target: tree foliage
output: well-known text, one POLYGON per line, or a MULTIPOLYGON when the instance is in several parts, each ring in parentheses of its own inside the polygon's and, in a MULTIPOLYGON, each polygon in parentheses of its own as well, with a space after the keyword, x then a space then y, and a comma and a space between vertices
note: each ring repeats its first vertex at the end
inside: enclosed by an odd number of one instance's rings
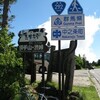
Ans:
POLYGON ((10 23, 9 25, 8 22, 13 20, 15 17, 14 15, 9 15, 8 17, 8 13, 10 10, 10 5, 16 2, 18 0, 1 0, 0 3, 0 28, 3 28, 8 27, 6 28, 10 27, 10 23))
POLYGON ((14 93, 16 91, 12 91, 14 90, 14 86, 12 89, 13 84, 17 82, 20 86, 21 85, 23 80, 23 75, 22 77, 23 69, 22 62, 22 58, 19 58, 18 55, 16 48, 11 44, 11 39, 12 39, 10 35, 6 33, 8 32, 6 31, 8 30, 4 29, 0 31, 0 36, 1 34, 0 39, 0 89, 2 90, 0 94, 0 98, 1 97, 5 100, 5 98, 7 99, 10 95, 14 93), (6 93, 7 91, 9 91, 7 94, 9 95, 6 95, 6 93))
POLYGON ((100 60, 99 58, 97 62, 95 61, 92 62, 92 66, 94 66, 98 68, 100 68, 100 60))
POLYGON ((100 59, 98 59, 97 64, 97 66, 100 66, 100 59))
MULTIPOLYGON (((16 48, 15 47, 13 43, 12 45, 12 40, 14 36, 14 33, 9 32, 9 28, 5 27, 8 25, 8 18, 7 15, 8 17, 8 12, 7 10, 6 15, 4 11, 6 10, 3 10, 3 14, 7 17, 5 19, 4 16, 2 16, 2 14, 0 15, 4 18, 2 18, 4 22, 7 22, 7 23, 3 23, 6 25, 0 27, 3 27, 0 30, 0 99, 3 100, 8 100, 11 95, 14 95, 15 91, 16 93, 16 88, 14 87, 19 86, 24 84, 23 70, 22 61, 22 59, 19 55, 16 48)), ((2 9, 8 9, 9 5, 9 4, 6 6, 5 6, 4 1, 10 1, 8 0, 1 0, 0 3, 0 4, 4 5, 4 7, 7 7, 2 9)), ((14 0, 9 0, 12 1, 16 1, 14 0)))
POLYGON ((84 65, 83 60, 83 58, 79 55, 80 56, 75 56, 75 59, 76 69, 80 69, 83 68, 83 63, 84 65))

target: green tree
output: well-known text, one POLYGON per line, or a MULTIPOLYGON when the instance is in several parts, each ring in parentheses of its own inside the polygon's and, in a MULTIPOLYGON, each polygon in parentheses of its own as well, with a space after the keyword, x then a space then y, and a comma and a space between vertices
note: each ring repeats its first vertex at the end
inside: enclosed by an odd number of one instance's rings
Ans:
POLYGON ((0 31, 0 43, 1 41, 0 46, 0 89, 1 89, 0 93, 0 97, 2 97, 2 99, 0 100, 8 100, 9 97, 15 92, 15 88, 14 86, 16 82, 18 83, 15 85, 18 85, 20 86, 21 85, 23 81, 23 77, 22 75, 23 71, 22 60, 23 59, 19 58, 18 57, 17 51, 11 43, 11 37, 7 34, 7 30, 4 29, 0 31))
POLYGON ((8 28, 9 24, 8 25, 8 21, 12 21, 13 17, 14 18, 16 17, 14 15, 8 16, 8 12, 10 9, 10 5, 16 2, 18 0, 1 0, 0 2, 0 6, 2 6, 4 7, 0 9, 1 10, 4 12, 0 14, 0 20, 1 20, 0 24, 1 28, 6 28, 4 27, 8 28))
POLYGON ((79 55, 80 56, 75 56, 75 61, 76 69, 80 69, 83 68, 83 64, 84 65, 82 57, 79 55))
POLYGON ((9 7, 10 1, 16 1, 14 0, 2 0, 1 2, 0 0, 0 4, 3 4, 4 5, 3 8, 2 26, 0 27, 2 27, 0 31, 0 99, 3 100, 8 100, 11 95, 15 95, 13 94, 15 93, 17 88, 15 87, 19 87, 19 86, 24 84, 23 69, 22 62, 22 58, 20 58, 18 53, 17 50, 12 43, 11 43, 14 36, 14 33, 12 33, 8 31, 10 29, 6 26, 8 26, 8 8, 10 9, 9 7))
POLYGON ((84 54, 83 57, 83 68, 86 68, 86 58, 84 54))
POLYGON ((97 62, 93 61, 92 64, 92 66, 97 66, 97 62))
POLYGON ((100 59, 98 59, 97 64, 97 66, 100 66, 100 59))

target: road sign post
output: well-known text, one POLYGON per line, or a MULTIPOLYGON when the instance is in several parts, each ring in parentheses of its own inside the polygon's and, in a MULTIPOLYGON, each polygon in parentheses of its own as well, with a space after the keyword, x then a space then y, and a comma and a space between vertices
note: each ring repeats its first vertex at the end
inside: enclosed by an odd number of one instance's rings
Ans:
MULTIPOLYGON (((19 38, 18 42, 19 46, 18 45, 19 51, 23 53, 23 52, 26 53, 31 53, 31 57, 32 55, 31 60, 31 67, 32 65, 31 70, 31 84, 34 80, 35 82, 36 76, 36 68, 34 67, 36 67, 34 63, 34 55, 33 57, 34 53, 38 52, 36 53, 42 53, 43 54, 42 57, 43 55, 42 60, 42 66, 44 69, 44 53, 46 50, 44 49, 48 47, 46 46, 47 40, 47 36, 46 38, 47 33, 46 33, 44 28, 37 28, 39 29, 35 29, 21 30, 19 33, 19 38)), ((42 73, 42 82, 44 86, 44 70, 42 73)))
MULTIPOLYGON (((83 17, 77 17, 79 18, 77 19, 82 19, 81 20, 83 23, 84 24, 80 23, 79 25, 79 23, 75 25, 75 23, 73 27, 70 26, 68 31, 68 28, 66 33, 65 31, 66 34, 67 32, 67 36, 70 36, 72 37, 70 38, 68 37, 70 41, 71 39, 74 40, 84 40, 85 38, 85 34, 84 21, 84 17, 83 14, 84 16, 83 11, 83 9, 77 0, 73 0, 71 4, 68 9, 68 14, 69 16, 73 16, 73 20, 75 17, 77 18, 76 15, 77 16, 83 16, 83 17)), ((67 93, 70 89, 71 92, 72 88, 74 75, 74 60, 72 63, 73 67, 70 67, 66 74, 69 73, 70 73, 69 76, 66 76, 66 79, 70 78, 69 79, 71 80, 66 80, 66 85, 65 83, 66 87, 65 85, 66 89, 68 86, 68 90, 66 91, 67 93)), ((66 36, 62 37, 65 38, 66 36)))
MULTIPOLYGON (((67 3, 60 1, 56 1, 58 2, 54 2, 52 5, 53 8, 55 12, 59 15, 62 13, 65 8, 66 4, 67 3)), ((59 64, 59 75, 58 79, 59 77, 59 83, 58 81, 59 85, 59 99, 61 100, 61 59, 60 60, 61 54, 61 42, 62 41, 58 40, 58 44, 59 56, 59 62, 58 60, 59 64)), ((60 32, 56 30, 53 35, 56 37, 58 37, 62 34, 60 32)), ((59 19, 60 18, 56 19, 55 24, 61 24, 59 19)), ((64 100, 64 98, 62 98, 62 100, 64 100)))
MULTIPOLYGON (((84 40, 85 38, 85 33, 84 22, 84 18, 83 9, 77 0, 73 0, 71 4, 68 9, 68 15, 60 15, 63 11, 65 7, 66 4, 65 3, 61 1, 62 2, 58 1, 53 3, 52 6, 54 10, 58 15, 55 15, 51 16, 51 40, 58 40, 58 44, 59 56, 59 90, 61 90, 61 85, 60 87, 61 83, 61 74, 60 70, 61 72, 60 59, 61 44, 61 40, 84 40)), ((62 90, 63 88, 64 89, 64 72, 62 72, 62 90)), ((62 93, 63 96, 61 97, 64 97, 64 92, 66 92, 63 89, 63 95, 62 93)), ((64 100, 64 99, 65 98, 61 99, 64 100)), ((63 67, 62 69, 64 69, 63 67)))

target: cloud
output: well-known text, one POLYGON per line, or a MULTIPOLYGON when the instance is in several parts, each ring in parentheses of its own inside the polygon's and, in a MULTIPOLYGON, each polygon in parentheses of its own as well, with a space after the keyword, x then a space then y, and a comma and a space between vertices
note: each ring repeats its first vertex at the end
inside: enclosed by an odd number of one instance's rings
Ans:
MULTIPOLYGON (((55 45, 57 50, 58 48, 58 41, 56 40, 52 40, 51 42, 51 18, 50 16, 49 20, 38 26, 38 28, 45 28, 47 33, 49 33, 47 35, 48 41, 49 41, 51 45, 55 45)), ((61 43, 61 48, 68 48, 69 44, 69 41, 62 40, 61 43)))
MULTIPOLYGON (((100 28, 100 18, 98 18, 97 19, 96 14, 89 16, 85 16, 85 40, 78 40, 78 45, 76 51, 76 55, 80 55, 79 54, 82 56, 85 55, 87 60, 91 62, 93 61, 97 61, 98 58, 97 57, 95 53, 94 51, 93 53, 92 43, 93 45, 94 39, 94 34, 95 36, 98 30, 99 32, 100 28)), ((47 33, 48 33, 47 38, 48 36, 48 41, 50 41, 51 45, 56 45, 56 50, 58 47, 58 43, 57 39, 56 41, 52 40, 51 42, 51 18, 49 18, 49 20, 38 26, 38 28, 43 27, 41 28, 45 28, 47 33)), ((62 40, 61 43, 61 48, 68 48, 69 46, 69 42, 68 40, 64 41, 66 40, 62 40)))

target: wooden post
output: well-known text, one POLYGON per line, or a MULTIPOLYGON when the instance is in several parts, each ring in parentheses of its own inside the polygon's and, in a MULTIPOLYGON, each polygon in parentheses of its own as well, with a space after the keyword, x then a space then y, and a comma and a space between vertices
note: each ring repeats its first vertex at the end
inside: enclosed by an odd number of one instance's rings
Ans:
POLYGON ((67 60, 66 73, 65 87, 65 90, 68 95, 68 91, 72 91, 73 80, 74 74, 75 60, 74 55, 75 57, 75 50, 77 46, 77 40, 73 41, 71 41, 70 44, 69 51, 67 57, 68 57, 67 60))
POLYGON ((55 50, 55 46, 51 46, 50 57, 50 59, 48 67, 47 80, 47 82, 51 82, 52 78, 52 64, 53 52, 55 50))
POLYGON ((35 82, 36 80, 36 64, 34 62, 34 55, 32 51, 32 55, 31 68, 31 83, 35 82))

